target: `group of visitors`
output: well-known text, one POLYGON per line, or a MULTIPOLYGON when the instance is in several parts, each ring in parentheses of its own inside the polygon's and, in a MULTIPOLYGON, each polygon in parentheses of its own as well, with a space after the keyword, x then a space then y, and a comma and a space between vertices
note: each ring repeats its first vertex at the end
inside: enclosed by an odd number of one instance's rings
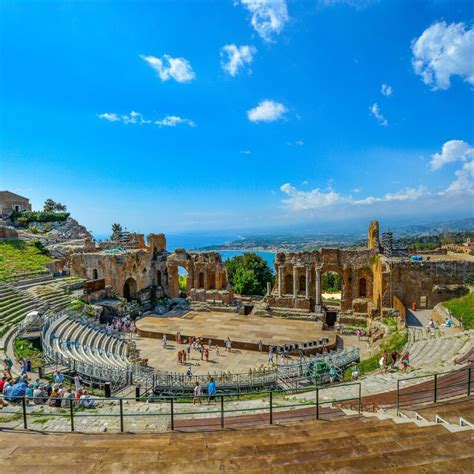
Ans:
POLYGON ((405 351, 401 356, 395 348, 389 353, 385 350, 382 355, 379 361, 379 366, 382 373, 387 373, 391 369, 393 370, 398 361, 400 361, 401 369, 402 372, 406 372, 410 366, 409 361, 409 352, 405 351))
POLYGON ((116 317, 112 319, 112 321, 106 324, 106 331, 111 335, 114 331, 127 333, 134 332, 135 328, 134 326, 134 322, 130 320, 128 316, 123 317, 116 317))
MULTIPOLYGON (((59 371, 55 371, 52 381, 42 382, 39 378, 33 382, 29 379, 27 374, 23 374, 15 378, 11 377, 11 374, 5 373, 0 382, 0 391, 3 395, 4 400, 14 403, 21 403, 23 397, 27 403, 32 403, 36 405, 41 405, 45 404, 52 407, 65 408, 69 407, 71 403, 76 407, 93 408, 96 402, 89 394, 87 390, 82 386, 78 375, 74 376, 75 389, 66 387, 64 383, 64 375, 59 371)), ((0 398, 0 406, 7 404, 0 398)))
MULTIPOLYGON (((209 362, 209 358, 212 347, 212 341, 210 338, 207 342, 207 348, 205 342, 202 338, 198 338, 192 337, 187 342, 188 344, 186 349, 180 349, 177 353, 177 361, 178 365, 186 364, 186 362, 191 360, 191 352, 194 348, 194 350, 200 353, 200 360, 202 361, 209 362)), ((219 356, 219 350, 217 344, 215 345, 216 355, 219 356)), ((165 341, 163 339, 163 345, 165 345, 165 341)), ((165 336, 162 337, 165 338, 165 336)))
MULTIPOLYGON (((217 385, 213 377, 211 377, 208 384, 207 388, 207 392, 208 404, 215 401, 216 396, 217 392, 217 385)), ((199 381, 196 381, 195 386, 193 392, 193 404, 202 404, 202 387, 199 381)))

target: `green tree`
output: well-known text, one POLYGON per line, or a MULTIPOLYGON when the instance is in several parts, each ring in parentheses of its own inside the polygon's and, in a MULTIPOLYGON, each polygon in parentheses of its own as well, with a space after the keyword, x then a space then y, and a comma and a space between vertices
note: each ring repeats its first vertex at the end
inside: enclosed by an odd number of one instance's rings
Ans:
POLYGON ((327 272, 322 275, 321 280, 321 286, 323 291, 326 292, 332 293, 341 291, 342 287, 342 278, 338 273, 334 272, 327 272))
POLYGON ((117 223, 113 223, 112 226, 112 231, 111 240, 118 240, 123 230, 121 224, 117 223))
POLYGON ((54 210, 54 211, 61 212, 65 212, 67 209, 66 205, 65 205, 61 203, 56 203, 54 210))
POLYGON ((226 262, 227 271, 230 284, 237 293, 248 295, 264 295, 266 291, 267 283, 273 281, 273 275, 271 270, 266 261, 261 257, 253 253, 246 253, 242 255, 234 257, 226 262))
POLYGON ((46 212, 54 212, 55 208, 55 207, 57 204, 56 202, 51 199, 47 199, 44 204, 43 211, 46 212))

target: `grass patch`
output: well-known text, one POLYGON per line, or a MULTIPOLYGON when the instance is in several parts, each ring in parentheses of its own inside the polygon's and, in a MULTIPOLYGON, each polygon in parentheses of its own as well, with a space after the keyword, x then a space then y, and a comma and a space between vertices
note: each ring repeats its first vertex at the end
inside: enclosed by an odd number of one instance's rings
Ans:
POLYGON ((8 281, 8 277, 14 274, 38 271, 43 271, 47 270, 46 265, 53 261, 50 257, 44 253, 44 249, 40 246, 33 242, 28 242, 18 239, 9 239, 0 242, 0 280, 8 281))
POLYGON ((33 341, 28 340, 24 339, 15 339, 14 352, 17 359, 20 360, 23 358, 31 360, 32 365, 32 369, 37 368, 42 365, 42 352, 39 340, 33 341))
POLYGON ((14 421, 17 421, 22 418, 22 414, 16 413, 13 414, 4 416, 0 416, 0 423, 6 423, 14 421))
MULTIPOLYGON (((372 372, 379 369, 379 361, 385 349, 390 354, 391 351, 396 350, 400 355, 408 340, 408 331, 404 329, 398 332, 398 330, 389 335, 386 339, 382 341, 378 352, 369 358, 362 361, 358 364, 359 370, 362 375, 372 372)), ((344 372, 344 381, 348 381, 351 379, 352 367, 348 367, 344 372)))
POLYGON ((474 329, 474 292, 471 293, 463 297, 444 302, 442 303, 446 308, 450 310, 452 314, 456 319, 460 320, 462 324, 464 329, 474 329))

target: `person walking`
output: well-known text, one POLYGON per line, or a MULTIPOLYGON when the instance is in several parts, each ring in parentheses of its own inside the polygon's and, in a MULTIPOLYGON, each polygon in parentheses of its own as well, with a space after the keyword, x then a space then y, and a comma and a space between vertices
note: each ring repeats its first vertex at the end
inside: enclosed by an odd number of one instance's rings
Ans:
POLYGON ((215 401, 215 399, 217 391, 217 386, 215 381, 213 377, 211 377, 207 388, 208 398, 208 404, 215 401))
POLYGON ((259 351, 262 352, 263 352, 263 344, 262 340, 260 340, 258 346, 259 351))
POLYGON ((202 389, 200 384, 199 381, 196 381, 196 382, 193 393, 194 394, 193 399, 193 405, 197 403, 201 404, 202 402, 201 397, 201 393, 202 389))
POLYGON ((402 355, 401 359, 401 363, 402 367, 401 371, 405 373, 408 369, 410 365, 409 362, 409 352, 407 351, 402 355))

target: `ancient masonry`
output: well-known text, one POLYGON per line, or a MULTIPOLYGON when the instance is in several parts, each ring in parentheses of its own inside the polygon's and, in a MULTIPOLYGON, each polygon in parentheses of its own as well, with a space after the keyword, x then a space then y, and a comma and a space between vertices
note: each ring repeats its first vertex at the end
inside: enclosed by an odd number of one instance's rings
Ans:
MULTIPOLYGON (((342 278, 343 285, 340 312, 381 317, 386 309, 394 307, 394 300, 401 301, 402 305, 432 308, 441 301, 467 293, 466 280, 474 271, 474 262, 448 260, 419 262, 398 258, 388 259, 381 254, 378 221, 373 221, 369 227, 367 248, 348 249, 324 248, 315 251, 278 253, 275 260, 275 281, 273 287, 269 289, 259 310, 281 315, 302 315, 321 314, 323 307, 321 285, 321 276, 327 272, 337 272, 342 278)), ((219 254, 215 252, 188 252, 183 249, 176 249, 172 254, 166 250, 166 240, 164 234, 151 234, 147 236, 147 245, 142 234, 134 234, 134 248, 115 249, 103 244, 86 246, 86 252, 70 255, 68 264, 72 273, 92 281, 87 288, 95 292, 106 287, 111 287, 115 293, 128 299, 145 301, 152 298, 186 296, 196 301, 232 304, 234 296, 229 286, 226 268, 219 254), (187 271, 187 287, 185 291, 179 291, 179 266, 187 271)))

